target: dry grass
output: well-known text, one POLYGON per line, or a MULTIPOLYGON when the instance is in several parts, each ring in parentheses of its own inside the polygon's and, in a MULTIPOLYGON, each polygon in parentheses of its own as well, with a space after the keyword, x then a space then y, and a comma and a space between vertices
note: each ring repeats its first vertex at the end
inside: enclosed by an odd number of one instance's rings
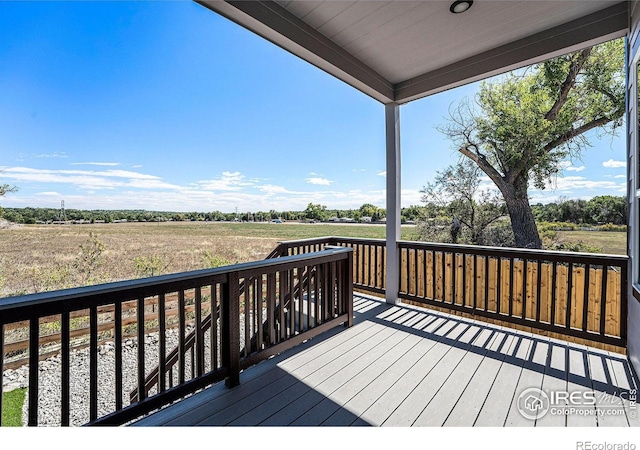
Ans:
POLYGON ((96 283, 129 279, 141 276, 136 258, 145 257, 158 262, 158 270, 154 274, 189 271, 206 267, 205 250, 233 262, 241 262, 263 258, 276 244, 278 239, 267 237, 247 237, 217 234, 215 227, 195 226, 136 224, 113 224, 115 225, 59 226, 25 226, 15 229, 0 231, 0 253, 2 260, 3 296, 42 291, 96 283), (81 246, 89 241, 91 231, 104 246, 104 251, 95 260, 96 270, 88 276, 77 269, 77 262, 82 256, 81 246))
MULTIPOLYGON (((204 222, 178 222, 174 223, 135 223, 80 225, 37 225, 0 229, 0 297, 136 278, 146 275, 141 270, 140 260, 153 261, 155 275, 206 268, 212 255, 234 263, 263 259, 280 241, 326 236, 338 236, 372 238, 384 238, 384 227, 375 225, 333 224, 208 223, 204 222), (105 249, 94 259, 80 248, 91 243, 91 232, 105 249)), ((599 246, 607 253, 625 254, 626 234, 610 232, 559 232, 563 239, 580 240, 599 246)), ((408 226, 402 229, 402 239, 416 240, 415 227, 408 226)))
POLYGON ((626 255, 627 239, 627 232, 591 231, 559 231, 557 234, 560 241, 582 242, 601 249, 602 253, 611 254, 626 255))
MULTIPOLYGON (((135 223, 76 225, 41 225, 23 226, 0 230, 0 296, 7 296, 136 278, 144 275, 141 271, 141 258, 153 262, 155 275, 201 269, 206 267, 212 254, 233 263, 263 259, 280 241, 334 235, 357 237, 384 238, 384 227, 368 225, 292 224, 253 224, 190 222, 171 223, 135 223), (80 248, 91 244, 90 232, 104 247, 102 253, 94 259, 80 248)), ((403 238, 412 238, 412 226, 403 231, 403 238)))

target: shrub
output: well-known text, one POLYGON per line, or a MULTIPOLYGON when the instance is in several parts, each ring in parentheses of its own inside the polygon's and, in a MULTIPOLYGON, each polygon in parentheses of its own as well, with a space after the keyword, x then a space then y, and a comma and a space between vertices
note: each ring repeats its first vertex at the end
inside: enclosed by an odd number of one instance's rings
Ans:
MULTIPOLYGON (((490 224, 485 228, 481 230, 475 238, 475 242, 470 230, 467 226, 462 226, 457 237, 457 243, 465 245, 476 245, 502 247, 511 247, 515 245, 515 240, 509 219, 500 219, 490 224)), ((452 222, 450 217, 439 217, 421 220, 417 222, 416 227, 419 236, 418 239, 426 242, 449 243, 453 242, 452 231, 452 222)))
POLYGON ((578 227, 576 224, 567 222, 541 222, 537 224, 539 232, 541 234, 546 231, 574 231, 578 229, 578 227))
POLYGON ((80 245, 80 253, 73 264, 73 268, 77 278, 76 283, 80 285, 92 284, 101 277, 96 278, 95 274, 97 270, 103 263, 102 255, 105 249, 105 244, 99 239, 97 234, 90 232, 86 241, 80 245))
POLYGON ((33 292, 42 292, 68 288, 75 286, 71 272, 68 265, 60 263, 58 263, 52 267, 32 267, 28 277, 32 284, 32 288, 33 292))
POLYGON ((148 257, 146 256, 139 256, 134 258, 134 270, 136 274, 139 278, 160 275, 167 268, 169 264, 164 264, 162 258, 156 255, 152 255, 148 257))
POLYGON ((599 231, 603 231, 622 232, 626 232, 627 230, 627 226, 625 225, 617 225, 609 223, 599 226, 598 229, 599 231))
POLYGON ((479 244, 484 246, 505 247, 515 247, 515 239, 510 220, 506 219, 497 221, 489 225, 483 232, 480 237, 479 244))
POLYGON ((545 249, 550 250, 572 252, 597 253, 601 253, 602 249, 599 247, 586 244, 582 241, 575 242, 567 241, 557 241, 552 243, 545 246, 545 249))
POLYGON ((232 262, 221 256, 216 254, 212 254, 209 250, 204 250, 203 255, 204 264, 206 268, 214 268, 228 265, 232 262))

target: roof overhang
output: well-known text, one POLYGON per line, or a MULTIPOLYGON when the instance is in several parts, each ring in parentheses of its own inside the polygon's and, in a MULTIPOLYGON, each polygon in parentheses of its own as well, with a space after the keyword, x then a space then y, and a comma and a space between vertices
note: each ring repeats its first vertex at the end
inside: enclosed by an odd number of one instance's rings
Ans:
POLYGON ((528 1, 514 0, 477 0, 469 11, 457 17, 449 13, 449 1, 311 0, 264 1, 258 0, 196 0, 197 2, 248 29, 356 88, 383 103, 404 103, 582 48, 626 35, 629 27, 629 5, 628 1, 594 0, 587 1, 555 0, 528 1))

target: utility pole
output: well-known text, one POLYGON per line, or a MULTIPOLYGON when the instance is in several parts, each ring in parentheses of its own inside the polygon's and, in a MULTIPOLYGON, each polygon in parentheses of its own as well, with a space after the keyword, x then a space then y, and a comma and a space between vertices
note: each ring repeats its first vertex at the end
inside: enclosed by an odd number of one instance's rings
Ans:
POLYGON ((61 207, 59 213, 59 221, 64 223, 65 221, 66 223, 66 219, 65 204, 63 199, 61 202, 61 207))

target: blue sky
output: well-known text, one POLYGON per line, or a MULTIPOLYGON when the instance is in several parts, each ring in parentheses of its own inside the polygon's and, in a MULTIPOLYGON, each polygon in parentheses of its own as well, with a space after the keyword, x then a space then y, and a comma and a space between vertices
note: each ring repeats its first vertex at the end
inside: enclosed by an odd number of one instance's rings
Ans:
MULTIPOLYGON (((385 207, 384 108, 381 104, 305 62, 190 1, 97 2, 0 2, 0 181, 20 188, 0 201, 4 207, 58 207, 63 199, 67 209, 137 209, 183 211, 231 211, 301 210, 311 201, 332 208, 356 208, 366 202, 385 207)), ((459 158, 453 148, 434 127, 444 122, 450 104, 474 93, 477 85, 470 85, 401 106, 402 206, 420 204, 420 190, 439 171, 459 158)), ((530 191, 532 202, 626 194, 625 144, 621 132, 618 138, 595 139, 580 161, 567 162, 554 190, 530 191)))

